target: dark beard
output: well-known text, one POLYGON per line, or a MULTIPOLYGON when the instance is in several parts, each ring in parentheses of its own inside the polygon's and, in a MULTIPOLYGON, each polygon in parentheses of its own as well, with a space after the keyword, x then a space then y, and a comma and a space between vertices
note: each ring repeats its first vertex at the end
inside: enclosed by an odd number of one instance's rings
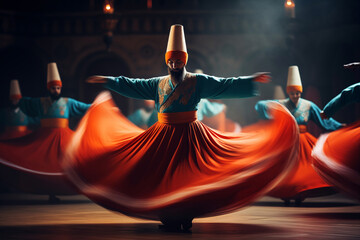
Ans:
POLYGON ((15 110, 17 107, 18 109, 19 104, 16 104, 10 103, 9 107, 10 109, 15 110))
POLYGON ((183 79, 184 68, 182 68, 178 71, 175 71, 171 70, 168 66, 168 73, 170 74, 171 78, 177 82, 181 82, 183 79))
POLYGON ((57 101, 61 96, 61 94, 57 95, 58 94, 53 94, 49 93, 50 97, 52 100, 53 101, 57 101))

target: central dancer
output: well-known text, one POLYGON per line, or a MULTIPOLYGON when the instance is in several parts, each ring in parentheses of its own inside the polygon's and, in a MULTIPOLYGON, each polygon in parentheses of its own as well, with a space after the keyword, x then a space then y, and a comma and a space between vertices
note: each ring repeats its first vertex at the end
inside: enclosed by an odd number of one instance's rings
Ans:
POLYGON ((223 78, 187 72, 185 68, 188 59, 183 26, 172 25, 170 32, 165 60, 169 70, 169 75, 147 79, 133 79, 122 76, 118 77, 92 76, 86 80, 92 83, 103 83, 105 87, 128 97, 155 100, 155 107, 158 112, 158 122, 146 130, 138 128, 117 110, 109 92, 100 94, 79 125, 74 137, 66 152, 63 166, 69 177, 84 195, 105 208, 135 217, 162 221, 161 227, 167 230, 190 230, 193 218, 213 216, 228 213, 250 204, 265 194, 283 178, 296 160, 299 134, 295 120, 288 111, 278 103, 273 103, 269 110, 273 120, 252 125, 244 128, 240 134, 224 133, 214 130, 197 120, 196 113, 198 104, 202 98, 238 98, 255 96, 257 92, 257 82, 268 82, 270 77, 265 73, 259 73, 246 77, 223 78))

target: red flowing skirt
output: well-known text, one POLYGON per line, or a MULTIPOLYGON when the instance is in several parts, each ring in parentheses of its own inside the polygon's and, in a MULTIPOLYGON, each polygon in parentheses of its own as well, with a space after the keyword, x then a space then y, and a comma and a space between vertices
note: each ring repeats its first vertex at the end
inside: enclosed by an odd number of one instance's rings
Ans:
POLYGON ((0 141, 0 178, 3 183, 11 188, 29 193, 42 194, 47 194, 66 195, 77 194, 77 190, 66 177, 61 166, 62 155, 74 132, 68 128, 39 128, 32 133, 23 137, 9 140, 0 141))
POLYGON ((334 190, 331 185, 324 181, 321 177, 315 170, 313 166, 313 159, 311 155, 312 150, 316 142, 316 138, 309 133, 305 132, 300 134, 299 157, 298 165, 294 167, 294 168, 290 175, 272 190, 268 195, 273 197, 285 199, 294 199, 298 198, 303 200, 308 197, 316 197, 330 194, 334 194, 334 190))
POLYGON ((1 134, 0 135, 0 140, 4 140, 18 138, 29 134, 33 131, 29 129, 28 130, 27 126, 15 126, 13 127, 7 127, 5 131, 1 134))
MULTIPOLYGON (((190 218, 210 216, 228 213, 250 204, 265 194, 284 177, 295 162, 298 149, 299 134, 295 120, 289 112, 279 104, 275 103, 270 106, 275 120, 261 122, 244 129, 240 134, 224 133, 211 129, 198 120, 175 124, 158 122, 145 131, 134 125, 116 109, 109 93, 103 93, 95 101, 81 121, 65 154, 64 168, 69 177, 83 194, 103 207, 131 216, 148 219, 158 220, 168 216, 180 218, 190 218)), ((174 114, 180 118, 190 112, 174 114)))
POLYGON ((340 191, 344 192, 360 201, 360 121, 359 121, 351 125, 328 134, 321 135, 313 151, 314 163, 314 167, 323 178, 324 180, 338 188, 340 191))

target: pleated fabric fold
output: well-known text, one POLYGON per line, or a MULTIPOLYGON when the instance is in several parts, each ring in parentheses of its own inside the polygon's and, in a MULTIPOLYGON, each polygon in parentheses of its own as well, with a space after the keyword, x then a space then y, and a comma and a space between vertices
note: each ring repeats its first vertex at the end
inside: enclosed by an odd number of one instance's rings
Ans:
POLYGON ((206 217, 228 213, 250 204, 270 190, 283 179, 296 163, 298 151, 299 134, 295 119, 284 107, 277 103, 270 106, 274 120, 260 122, 243 129, 241 133, 224 133, 211 129, 199 121, 189 118, 189 122, 177 123, 162 123, 158 122, 147 130, 142 130, 134 125, 116 109, 109 93, 105 92, 99 95, 81 121, 64 156, 63 167, 69 178, 83 194, 101 206, 134 217, 157 220, 169 217, 186 218, 206 217))
POLYGON ((14 189, 29 193, 42 194, 71 195, 77 194, 77 190, 70 181, 66 178, 60 163, 63 154, 74 132, 68 128, 40 128, 23 137, 9 140, 0 141, 0 178, 3 183, 14 189))
POLYGON ((311 155, 314 146, 317 140, 314 136, 307 132, 302 132, 304 133, 300 133, 299 152, 299 157, 298 165, 294 167, 293 171, 289 175, 289 176, 276 186, 273 190, 268 193, 268 195, 273 197, 285 199, 299 199, 303 200, 309 197, 317 197, 334 193, 335 191, 332 185, 326 182, 315 170, 313 166, 313 159, 311 155))
POLYGON ((334 185, 336 187, 341 191, 360 201, 360 121, 358 121, 346 127, 327 134, 320 135, 312 154, 314 158, 314 167, 321 177, 327 182, 334 185))

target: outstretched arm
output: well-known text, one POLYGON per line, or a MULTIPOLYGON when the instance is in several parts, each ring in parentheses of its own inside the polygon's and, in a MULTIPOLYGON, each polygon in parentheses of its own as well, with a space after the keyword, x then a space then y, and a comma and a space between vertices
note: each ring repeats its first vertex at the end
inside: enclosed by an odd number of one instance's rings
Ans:
POLYGON ((104 84, 105 87, 127 97, 141 99, 147 99, 154 100, 156 95, 157 81, 158 83, 159 78, 142 79, 138 78, 130 78, 122 76, 116 77, 97 75, 95 75, 88 78, 85 82, 92 83, 99 83, 104 84))
POLYGON ((259 115, 260 118, 263 119, 272 119, 272 118, 268 113, 268 103, 276 101, 276 102, 279 100, 260 100, 262 101, 258 101, 255 106, 255 109, 259 115))
POLYGON ((92 83, 105 83, 107 82, 107 78, 106 76, 98 75, 93 75, 95 76, 91 76, 85 80, 87 81, 85 82, 92 83))
POLYGON ((87 104, 76 100, 71 98, 68 98, 69 108, 69 113, 71 117, 82 117, 86 112, 91 105, 92 104, 87 104))
POLYGON ((271 80, 270 73, 268 72, 260 72, 253 74, 254 78, 254 80, 252 81, 256 82, 265 83, 269 83, 271 80))
POLYGON ((266 83, 270 80, 270 76, 266 73, 257 73, 250 76, 243 77, 239 77, 223 78, 211 76, 203 74, 197 74, 198 86, 199 90, 200 98, 211 98, 215 99, 224 98, 235 98, 250 97, 258 95, 257 85, 256 82, 266 83))
POLYGON ((315 122, 318 126, 328 131, 332 131, 340 128, 344 126, 344 125, 338 122, 332 118, 326 119, 322 119, 321 114, 321 110, 316 105, 312 103, 311 105, 310 112, 310 119, 315 122))
POLYGON ((344 67, 347 68, 351 69, 355 68, 359 68, 360 66, 360 62, 352 62, 354 63, 345 64, 344 67))
POLYGON ((326 104, 321 114, 322 119, 330 117, 342 107, 350 103, 355 102, 360 102, 360 83, 356 83, 348 87, 326 104))

